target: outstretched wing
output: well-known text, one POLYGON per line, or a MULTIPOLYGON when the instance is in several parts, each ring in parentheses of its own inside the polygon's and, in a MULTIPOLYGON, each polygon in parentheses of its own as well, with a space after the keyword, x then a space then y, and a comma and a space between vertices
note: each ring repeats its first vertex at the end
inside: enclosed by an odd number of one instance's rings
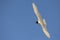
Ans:
POLYGON ((38 20, 42 20, 41 16, 38 11, 37 6, 33 3, 32 2, 33 9, 38 19, 38 20))
POLYGON ((45 24, 42 25, 42 29, 45 35, 49 38, 50 38, 50 35, 48 31, 47 31, 45 19, 43 19, 43 23, 45 24))
POLYGON ((45 35, 49 38, 50 38, 50 34, 49 33, 45 27, 42 28, 42 29, 45 35))

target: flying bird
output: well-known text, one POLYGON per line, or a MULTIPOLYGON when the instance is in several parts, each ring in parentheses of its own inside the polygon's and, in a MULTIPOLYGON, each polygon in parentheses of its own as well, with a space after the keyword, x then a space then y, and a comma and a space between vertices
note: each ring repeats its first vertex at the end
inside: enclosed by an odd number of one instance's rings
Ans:
POLYGON ((36 16, 37 16, 38 21, 35 22, 38 24, 40 24, 45 35, 49 38, 50 38, 50 36, 49 31, 48 33, 46 26, 46 22, 44 18, 43 20, 39 12, 38 11, 37 6, 33 3, 32 2, 32 6, 36 16))

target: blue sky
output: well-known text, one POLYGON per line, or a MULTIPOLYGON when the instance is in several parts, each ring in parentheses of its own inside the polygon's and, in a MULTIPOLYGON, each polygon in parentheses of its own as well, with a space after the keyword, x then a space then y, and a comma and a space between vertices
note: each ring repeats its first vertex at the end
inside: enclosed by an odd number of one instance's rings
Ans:
POLYGON ((0 40, 59 40, 60 38, 60 30, 59 32, 60 28, 60 17, 59 19, 60 15, 60 0, 0 0, 0 40), (32 8, 32 2, 34 2, 37 6, 40 13, 43 19, 45 19, 47 24, 47 29, 49 32, 51 36, 51 38, 49 39, 45 36, 41 28, 41 26, 36 24, 35 22, 37 21, 37 17, 36 17, 32 8))

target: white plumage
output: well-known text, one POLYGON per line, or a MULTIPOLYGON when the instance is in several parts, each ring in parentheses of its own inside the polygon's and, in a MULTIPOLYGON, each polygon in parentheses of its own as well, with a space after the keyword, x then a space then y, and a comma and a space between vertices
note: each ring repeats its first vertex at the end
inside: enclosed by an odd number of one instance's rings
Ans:
POLYGON ((46 22, 44 18, 43 20, 39 12, 38 11, 37 6, 33 3, 32 2, 33 9, 35 13, 36 17, 37 15, 38 20, 38 24, 40 24, 45 35, 49 38, 50 38, 50 34, 48 32, 46 28, 46 22))

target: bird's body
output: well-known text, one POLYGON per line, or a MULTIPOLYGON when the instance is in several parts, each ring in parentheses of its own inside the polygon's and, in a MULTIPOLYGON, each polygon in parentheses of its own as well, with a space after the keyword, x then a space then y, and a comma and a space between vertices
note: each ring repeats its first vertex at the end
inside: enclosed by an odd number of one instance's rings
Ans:
POLYGON ((42 28, 43 31, 48 38, 50 38, 50 34, 48 32, 46 28, 46 24, 45 19, 42 19, 41 15, 40 15, 36 6, 34 3, 32 3, 33 9, 38 19, 38 21, 36 23, 40 24, 42 28))

